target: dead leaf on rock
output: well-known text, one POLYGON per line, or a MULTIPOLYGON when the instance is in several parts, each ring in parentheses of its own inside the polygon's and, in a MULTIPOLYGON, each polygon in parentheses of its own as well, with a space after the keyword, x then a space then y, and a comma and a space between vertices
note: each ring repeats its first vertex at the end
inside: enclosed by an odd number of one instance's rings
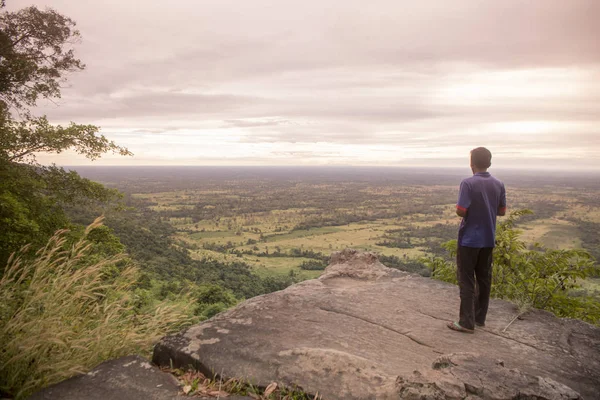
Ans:
POLYGON ((213 390, 215 391, 209 391, 206 393, 210 396, 214 397, 218 397, 222 398, 224 397, 228 397, 230 394, 226 392, 217 390, 213 390))
POLYGON ((190 392, 192 388, 191 385, 187 385, 183 387, 183 391, 186 395, 190 392))
POLYGON ((268 385, 264 392, 263 397, 267 397, 274 392, 277 387, 277 383, 276 382, 272 382, 272 383, 268 385))

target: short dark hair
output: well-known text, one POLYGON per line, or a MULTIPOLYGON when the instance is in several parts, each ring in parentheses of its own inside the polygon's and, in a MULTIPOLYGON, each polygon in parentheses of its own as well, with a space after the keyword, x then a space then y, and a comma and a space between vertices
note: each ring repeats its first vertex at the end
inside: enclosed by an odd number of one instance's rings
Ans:
POLYGON ((491 165, 492 154, 487 148, 483 147, 479 147, 471 150, 471 164, 477 168, 488 169, 491 165))

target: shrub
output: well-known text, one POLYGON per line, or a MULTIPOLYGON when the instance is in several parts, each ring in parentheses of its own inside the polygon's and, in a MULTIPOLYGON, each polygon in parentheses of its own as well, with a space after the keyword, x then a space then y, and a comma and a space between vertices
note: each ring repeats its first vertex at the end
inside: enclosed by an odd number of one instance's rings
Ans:
POLYGON ((58 231, 32 258, 25 258, 26 248, 12 255, 0 281, 0 341, 2 348, 0 355, 0 389, 20 399, 38 389, 86 371, 105 360, 128 354, 149 352, 154 342, 169 331, 180 328, 188 322, 186 306, 175 307, 162 304, 142 310, 136 309, 133 288, 137 282, 138 270, 129 264, 118 268, 118 274, 114 277, 115 266, 126 258, 122 253, 91 263, 87 260, 94 246, 88 239, 90 232, 101 226, 101 219, 97 219, 73 245, 68 245, 67 230, 58 231), (108 277, 104 274, 107 270, 114 274, 108 277))
POLYGON ((238 300, 231 291, 219 285, 213 284, 207 284, 200 287, 197 294, 196 306, 194 310, 194 314, 201 317, 201 319, 208 319, 221 312, 237 304, 238 300))
POLYGON ((308 260, 300 264, 299 268, 303 270, 321 270, 321 271, 325 269, 327 265, 325 262, 318 260, 308 260))
POLYGON ((196 315, 199 315, 203 321, 204 320, 209 319, 231 307, 223 303, 214 303, 212 304, 200 304, 196 309, 196 315))
POLYGON ((198 303, 210 304, 221 303, 225 304, 226 306, 230 307, 236 304, 237 300, 231 291, 219 285, 213 284, 206 284, 199 287, 197 297, 198 303))
MULTIPOLYGON (((492 297, 502 298, 515 302, 521 311, 533 307, 550 311, 561 317, 578 318, 594 324, 600 324, 600 302, 590 297, 582 296, 571 296, 573 290, 581 287, 580 282, 598 273, 598 269, 589 253, 581 249, 553 250, 544 248, 536 243, 533 250, 527 250, 524 242, 519 239, 520 231, 515 228, 515 222, 522 215, 531 214, 530 210, 520 210, 513 213, 497 227, 496 246, 493 258, 493 272, 492 297)), ((457 284, 456 264, 439 257, 433 257, 423 261, 432 271, 432 277, 438 279, 457 284)), ((456 239, 444 244, 452 257, 456 257, 456 239)))

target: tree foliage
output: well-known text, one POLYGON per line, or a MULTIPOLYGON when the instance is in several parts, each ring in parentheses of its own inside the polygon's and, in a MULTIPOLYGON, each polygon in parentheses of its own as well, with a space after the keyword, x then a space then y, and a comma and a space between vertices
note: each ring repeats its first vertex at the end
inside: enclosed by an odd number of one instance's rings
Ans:
POLYGON ((49 167, 4 162, 0 160, 0 222, 3 228, 0 232, 0 276, 11 252, 30 242, 33 248, 41 245, 58 229, 70 226, 69 219, 63 210, 66 205, 77 204, 85 208, 98 203, 109 204, 117 200, 120 195, 116 190, 108 189, 97 183, 81 177, 77 173, 53 166, 49 167))
MULTIPOLYGON (((581 281, 598 273, 598 268, 587 251, 580 249, 565 249, 561 250, 547 249, 536 243, 534 250, 527 250, 525 244, 520 238, 520 231, 514 226, 520 216, 531 214, 530 210, 520 210, 513 213, 497 226, 496 245, 493 258, 493 271, 492 296, 514 301, 522 311, 532 307, 550 311, 561 317, 578 318, 596 324, 600 324, 600 302, 595 299, 583 296, 573 297, 572 291, 581 287, 581 281)), ((438 256, 423 261, 432 271, 432 277, 457 284, 456 265, 438 256)), ((451 256, 456 257, 456 240, 444 244, 451 254, 451 256)))
POLYGON ((0 17, 0 158, 12 162, 35 162, 35 152, 59 153, 69 148, 91 159, 97 159, 101 154, 112 151, 125 155, 131 154, 127 149, 120 147, 98 134, 99 128, 92 125, 83 125, 72 123, 66 127, 52 125, 45 117, 34 118, 29 114, 29 107, 35 106, 39 98, 52 99, 61 97, 61 84, 65 82, 68 73, 84 69, 84 65, 75 55, 72 45, 79 40, 81 34, 75 29, 75 22, 52 9, 40 10, 33 6, 14 12, 3 11, 0 17), (10 113, 11 108, 22 118, 16 121, 10 113))
POLYGON ((75 29, 75 22, 51 9, 43 11, 31 6, 15 12, 4 12, 0 17, 0 57, 2 61, 0 65, 0 99, 9 107, 13 107, 20 110, 28 106, 34 106, 39 97, 50 99, 60 97, 60 85, 65 79, 65 74, 72 71, 84 69, 84 65, 75 56, 71 45, 80 38, 80 33, 75 29))
POLYGON ((76 203, 107 202, 117 199, 119 194, 87 179, 81 178, 77 173, 53 166, 42 166, 36 163, 36 153, 59 153, 69 150, 94 160, 107 152, 115 152, 122 155, 130 155, 130 151, 103 137, 96 126, 71 123, 67 126, 54 125, 45 117, 32 117, 30 110, 41 98, 50 100, 61 97, 61 86, 69 72, 82 70, 85 65, 76 57, 72 46, 80 37, 73 20, 51 9, 41 10, 33 6, 14 12, 3 11, 0 15, 0 220, 3 228, 0 232, 0 275, 10 253, 27 243, 39 246, 58 229, 68 226, 68 219, 63 211, 65 205, 76 203))
POLYGON ((207 319, 235 305, 238 301, 231 291, 219 285, 209 284, 200 286, 197 292, 197 303, 195 311, 195 314, 199 316, 203 319, 207 319))
POLYGON ((112 152, 122 155, 132 155, 128 150, 117 145, 103 136, 98 134, 99 128, 93 125, 83 125, 72 123, 66 127, 50 124, 46 117, 34 118, 28 116, 25 120, 19 121, 10 120, 5 122, 0 130, 0 158, 8 162, 23 163, 36 163, 35 154, 40 152, 58 154, 67 150, 71 150, 92 160, 99 158, 103 153, 112 152))

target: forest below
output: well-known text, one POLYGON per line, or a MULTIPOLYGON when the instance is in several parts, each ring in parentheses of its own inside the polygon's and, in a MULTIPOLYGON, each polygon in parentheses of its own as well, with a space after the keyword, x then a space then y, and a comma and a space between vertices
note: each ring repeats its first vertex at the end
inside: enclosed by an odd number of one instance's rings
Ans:
MULTIPOLYGON (((224 288, 238 300, 281 288, 294 282, 318 276, 325 267, 332 252, 351 247, 377 253, 381 261, 388 266, 428 276, 432 273, 429 259, 440 258, 452 262, 452 256, 444 244, 456 238, 459 220, 454 211, 457 192, 457 184, 466 172, 459 170, 417 170, 398 168, 215 168, 207 167, 119 168, 95 168, 79 167, 79 173, 124 193, 128 208, 115 212, 105 211, 107 224, 144 266, 149 282, 153 282, 154 292, 175 295, 189 282, 209 281, 224 288), (237 278, 233 279, 227 274, 232 267, 237 278)), ((507 171, 499 177, 507 183, 510 209, 529 209, 533 213, 520 216, 516 226, 527 249, 583 249, 596 259, 600 256, 600 246, 597 233, 600 228, 600 187, 595 176, 559 175, 540 180, 539 176, 507 171)), ((600 294, 597 279, 589 278, 579 292, 598 298, 600 294)), ((88 211, 71 210, 72 218, 84 225, 94 218, 88 211)), ((221 304, 210 310, 224 308, 228 304, 221 304)))

